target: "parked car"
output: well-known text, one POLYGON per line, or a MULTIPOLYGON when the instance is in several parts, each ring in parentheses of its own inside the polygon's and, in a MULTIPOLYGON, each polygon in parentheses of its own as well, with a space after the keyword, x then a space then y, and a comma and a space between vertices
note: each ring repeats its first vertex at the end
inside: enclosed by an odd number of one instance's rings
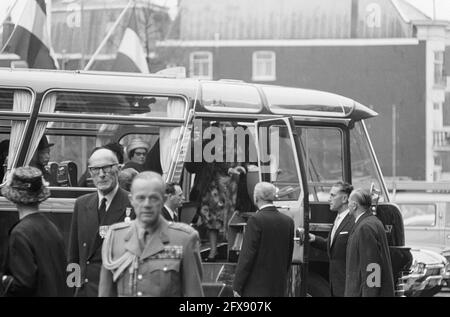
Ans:
POLYGON ((447 269, 444 271, 443 280, 445 284, 450 285, 450 273, 448 268, 450 260, 450 183, 430 183, 409 181, 411 182, 401 182, 396 185, 396 190, 391 196, 391 201, 398 205, 401 211, 404 220, 405 238, 406 245, 413 246, 435 252, 446 258, 447 262, 447 269))
POLYGON ((445 276, 450 274, 448 262, 443 256, 433 251, 415 247, 411 247, 411 253, 413 257, 413 262, 410 272, 402 277, 404 295, 410 297, 430 297, 440 292, 443 285, 445 276))

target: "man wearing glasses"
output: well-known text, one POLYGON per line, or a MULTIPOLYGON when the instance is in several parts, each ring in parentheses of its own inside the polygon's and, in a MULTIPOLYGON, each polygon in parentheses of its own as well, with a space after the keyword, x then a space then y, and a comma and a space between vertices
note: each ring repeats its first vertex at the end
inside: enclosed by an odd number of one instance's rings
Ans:
POLYGON ((98 296, 98 287, 101 265, 102 267, 101 250, 103 239, 109 226, 115 223, 126 221, 134 217, 128 197, 128 192, 120 188, 118 182, 118 176, 120 169, 118 159, 116 154, 110 150, 105 148, 99 148, 94 150, 89 159, 88 164, 88 168, 97 192, 84 195, 78 198, 75 203, 70 231, 69 244, 69 250, 68 263, 79 263, 81 275, 81 283, 75 292, 75 296, 83 296, 94 297, 98 296))

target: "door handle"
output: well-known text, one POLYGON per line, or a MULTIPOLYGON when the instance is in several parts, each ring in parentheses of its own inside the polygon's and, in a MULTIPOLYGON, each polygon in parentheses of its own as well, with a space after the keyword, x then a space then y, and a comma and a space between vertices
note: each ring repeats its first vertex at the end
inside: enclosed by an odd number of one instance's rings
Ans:
POLYGON ((294 242, 301 246, 302 244, 303 246, 304 241, 304 237, 302 237, 303 233, 302 235, 301 229, 300 227, 295 230, 294 242))
POLYGON ((280 206, 276 208, 279 208, 277 209, 289 210, 292 208, 289 206, 280 206))

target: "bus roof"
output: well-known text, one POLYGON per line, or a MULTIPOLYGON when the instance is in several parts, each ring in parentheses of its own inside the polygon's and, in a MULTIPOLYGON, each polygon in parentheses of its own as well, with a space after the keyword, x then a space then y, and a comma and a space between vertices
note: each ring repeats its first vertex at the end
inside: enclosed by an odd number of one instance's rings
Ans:
POLYGON ((74 71, 23 69, 0 68, 0 87, 27 87, 39 94, 54 89, 124 93, 170 94, 181 95, 194 99, 198 95, 199 100, 195 111, 233 113, 251 113, 302 116, 327 117, 349 119, 356 121, 377 116, 376 112, 365 106, 351 99, 336 94, 315 90, 247 83, 234 80, 228 80, 210 81, 186 78, 177 78, 165 75, 151 74, 89 71, 74 71))

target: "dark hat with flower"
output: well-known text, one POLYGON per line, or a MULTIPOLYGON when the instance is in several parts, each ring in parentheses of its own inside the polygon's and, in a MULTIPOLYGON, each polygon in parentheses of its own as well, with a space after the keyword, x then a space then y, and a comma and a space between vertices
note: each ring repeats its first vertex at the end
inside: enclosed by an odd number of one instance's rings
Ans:
POLYGON ((50 195, 50 191, 44 182, 42 172, 38 169, 34 167, 19 167, 14 170, 8 179, 6 184, 1 191, 3 196, 14 203, 26 205, 40 203, 46 200, 50 195))

